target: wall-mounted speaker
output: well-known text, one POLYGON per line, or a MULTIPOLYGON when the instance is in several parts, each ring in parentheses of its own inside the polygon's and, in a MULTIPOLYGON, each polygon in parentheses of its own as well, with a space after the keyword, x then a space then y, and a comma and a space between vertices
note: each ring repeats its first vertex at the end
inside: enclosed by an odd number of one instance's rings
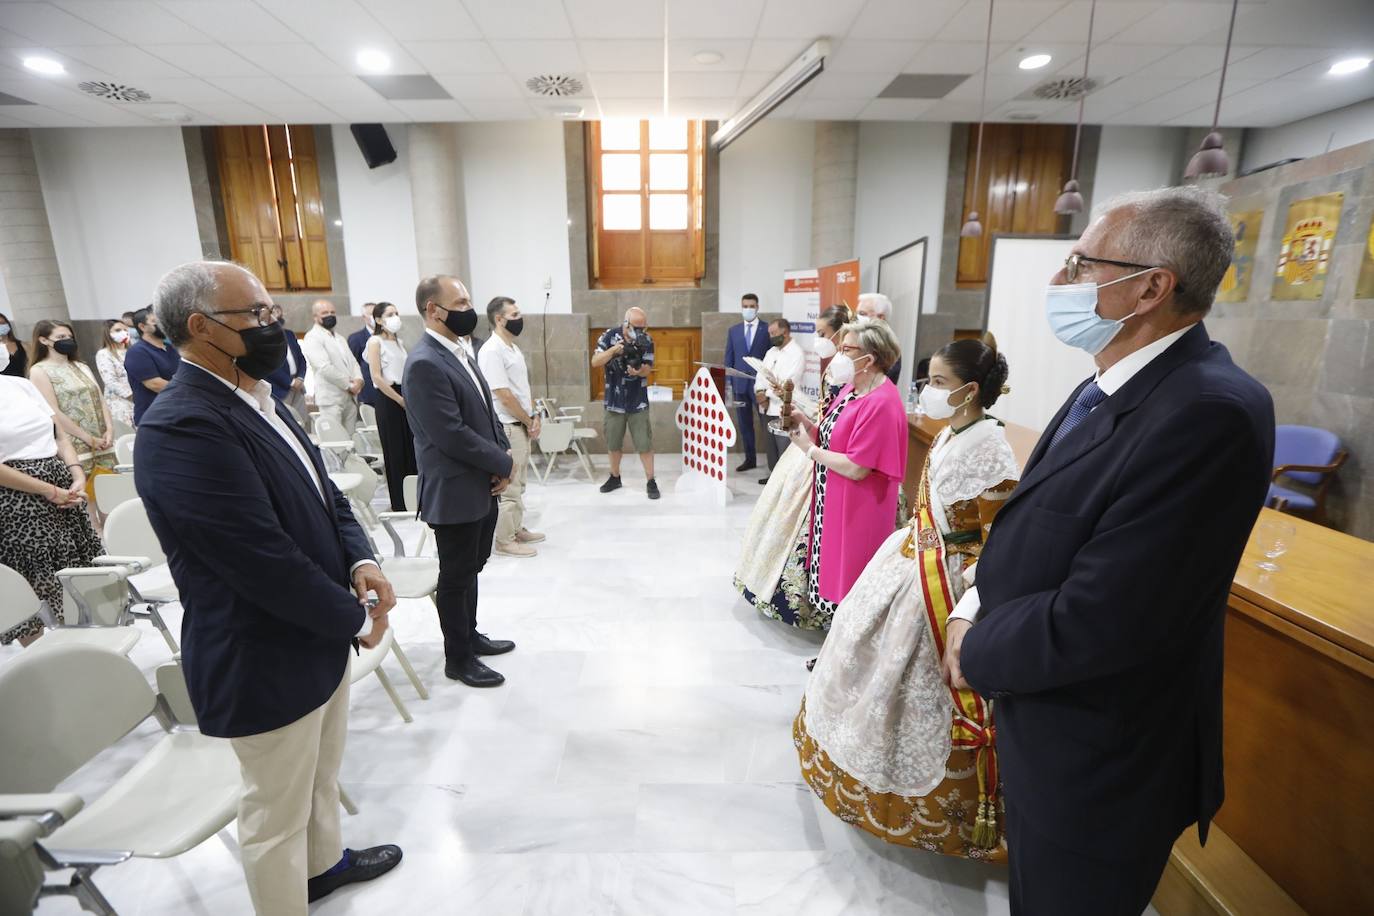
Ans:
POLYGON ((381 124, 351 124, 350 129, 369 168, 375 168, 393 162, 397 157, 396 151, 387 134, 385 127, 381 124))

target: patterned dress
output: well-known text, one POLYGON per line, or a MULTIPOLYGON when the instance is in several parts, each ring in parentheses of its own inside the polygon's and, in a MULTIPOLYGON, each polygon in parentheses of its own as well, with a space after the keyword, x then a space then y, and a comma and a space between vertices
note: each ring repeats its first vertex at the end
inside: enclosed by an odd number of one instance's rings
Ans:
POLYGON ((104 399, 114 421, 133 429, 133 410, 132 391, 124 365, 125 348, 114 349, 110 347, 103 347, 96 355, 96 362, 104 387, 104 399))
MULTIPOLYGON (((112 431, 106 429, 101 392, 89 368, 83 363, 69 361, 62 363, 52 360, 45 360, 41 367, 46 373, 53 386, 59 409, 89 435, 101 437, 112 431)), ((96 467, 112 472, 116 463, 112 448, 92 455, 84 443, 74 442, 89 480, 96 467)))

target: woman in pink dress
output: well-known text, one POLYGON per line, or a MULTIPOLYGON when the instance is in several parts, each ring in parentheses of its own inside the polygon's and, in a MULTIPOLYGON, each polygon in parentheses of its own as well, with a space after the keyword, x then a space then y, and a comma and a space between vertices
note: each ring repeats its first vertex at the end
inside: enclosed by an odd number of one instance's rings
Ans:
POLYGON ((791 431, 792 442, 815 464, 811 518, 797 551, 798 571, 804 568, 810 617, 826 629, 837 607, 880 546, 894 530, 899 489, 906 470, 907 440, 905 407, 895 385, 884 375, 901 353, 895 337, 887 322, 861 319, 844 327, 838 352, 828 369, 833 380, 845 383, 815 425, 797 411, 791 414, 800 421, 791 431))

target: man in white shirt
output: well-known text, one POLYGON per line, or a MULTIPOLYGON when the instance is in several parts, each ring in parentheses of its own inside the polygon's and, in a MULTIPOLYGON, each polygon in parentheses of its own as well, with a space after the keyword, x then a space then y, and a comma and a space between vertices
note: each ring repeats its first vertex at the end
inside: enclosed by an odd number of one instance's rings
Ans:
POLYGON ((499 296, 490 301, 485 311, 493 330, 492 338, 478 351, 477 364, 493 394, 496 413, 510 442, 513 464, 510 484, 499 496, 499 514, 494 539, 494 554, 514 557, 533 557, 538 552, 530 545, 545 540, 545 535, 529 530, 523 526, 525 481, 531 441, 538 438, 540 431, 540 418, 534 414, 527 364, 515 341, 524 329, 523 316, 517 303, 509 297, 499 296))
POLYGON ((355 397, 363 390, 363 381, 359 365, 350 350, 346 339, 335 331, 337 320, 335 307, 328 299, 316 300, 312 307, 314 325, 306 334, 302 343, 302 349, 313 376, 313 397, 321 418, 329 419, 342 426, 350 438, 358 425, 359 414, 355 397))
MULTIPOLYGON (((765 418, 765 424, 780 417, 784 383, 791 381, 795 389, 800 389, 805 369, 805 354, 800 345, 792 338, 790 322, 784 318, 777 318, 768 327, 771 348, 762 359, 767 377, 756 382, 755 391, 760 414, 765 418)), ((769 432, 765 441, 770 473, 776 465, 782 453, 790 444, 787 435, 776 435, 769 432)), ((768 478, 763 478, 759 483, 766 484, 768 478)))

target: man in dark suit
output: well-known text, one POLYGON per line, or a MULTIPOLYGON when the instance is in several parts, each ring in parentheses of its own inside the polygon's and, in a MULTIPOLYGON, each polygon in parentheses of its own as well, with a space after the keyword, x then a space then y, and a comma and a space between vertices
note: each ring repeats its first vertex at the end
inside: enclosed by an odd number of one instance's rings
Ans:
POLYGON ((454 277, 442 275, 424 278, 417 287, 416 302, 427 332, 409 354, 404 372, 406 410, 416 447, 420 516, 434 530, 441 570, 435 599, 444 639, 446 676, 474 687, 496 687, 505 679, 479 659, 514 650, 514 642, 490 639, 477 631, 478 576, 491 554, 498 515, 498 496, 510 483, 513 467, 510 444, 495 413, 492 395, 476 364, 470 338, 477 316, 465 286, 454 277))
POLYGON ((736 401, 741 402, 736 410, 740 434, 745 456, 744 462, 735 469, 740 472, 756 468, 755 409, 754 379, 755 371, 745 360, 745 356, 761 360, 771 346, 767 329, 758 319, 758 296, 749 292, 742 297, 741 308, 742 321, 728 329, 724 365, 746 374, 750 377, 730 376, 730 384, 736 401))
POLYGON ((375 406, 376 389, 371 379, 371 373, 364 354, 367 343, 375 332, 375 320, 373 314, 375 303, 365 303, 363 310, 364 326, 347 337, 348 348, 359 365, 363 386, 356 398, 359 403, 375 406))
POLYGON ((304 381, 307 365, 295 334, 284 325, 283 311, 280 306, 274 304, 272 310, 273 318, 281 329, 287 346, 285 361, 265 377, 272 389, 273 396, 296 412, 299 419, 303 420, 308 412, 304 396, 304 381))
POLYGON ((976 569, 976 584, 959 606, 949 626, 946 665, 951 679, 993 699, 1010 853, 1013 914, 1136 916, 1148 905, 1176 838, 1194 822, 1203 841, 1223 798, 1221 714, 1225 602, 1234 574, 1267 490, 1275 433, 1269 392, 1233 363, 1225 347, 1210 340, 1202 322, 1232 255, 1232 235, 1221 196, 1195 188, 1172 188, 1126 197, 1089 226, 1047 292, 1048 320, 1061 340, 1094 354, 1099 372, 1075 390, 1039 441, 1017 488, 998 514, 976 569))
POLYGON ((135 450, 136 486, 163 550, 183 604, 182 663, 201 732, 230 740, 245 780, 238 818, 239 843, 250 896, 258 914, 304 916, 308 904, 341 886, 378 877, 400 862, 399 847, 344 850, 340 837, 338 775, 347 729, 350 653, 381 640, 395 597, 345 499, 330 481, 318 452, 262 379, 285 358, 285 342, 271 315, 272 300, 256 277, 236 264, 195 261, 172 270, 159 282, 155 302, 158 324, 184 356, 176 374, 143 417, 135 450), (369 591, 378 599, 370 610, 366 607, 369 591))

